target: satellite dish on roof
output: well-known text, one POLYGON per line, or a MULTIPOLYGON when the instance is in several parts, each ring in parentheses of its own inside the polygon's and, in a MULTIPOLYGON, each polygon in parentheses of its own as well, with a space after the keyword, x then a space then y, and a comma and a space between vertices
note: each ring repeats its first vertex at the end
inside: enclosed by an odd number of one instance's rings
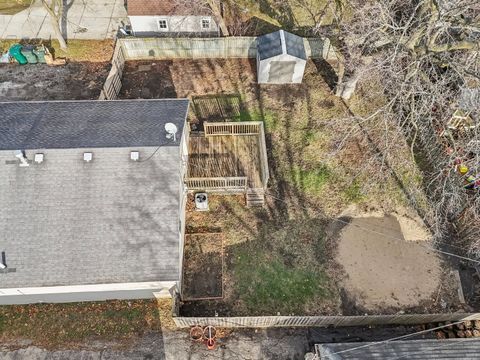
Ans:
POLYGON ((165 126, 165 131, 167 132, 167 136, 166 134, 167 139, 172 139, 173 137, 174 143, 176 140, 176 135, 178 131, 178 129, 176 125, 172 123, 166 123, 165 126))

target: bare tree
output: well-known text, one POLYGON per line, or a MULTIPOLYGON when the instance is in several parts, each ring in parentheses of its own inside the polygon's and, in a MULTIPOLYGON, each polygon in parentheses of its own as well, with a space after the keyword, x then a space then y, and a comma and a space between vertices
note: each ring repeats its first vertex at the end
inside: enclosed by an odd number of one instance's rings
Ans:
POLYGON ((188 9, 188 12, 192 14, 211 14, 217 23, 221 31, 223 36, 229 36, 228 28, 223 17, 222 6, 220 0, 173 0, 176 9, 188 9))
POLYGON ((64 7, 63 0, 41 0, 44 7, 47 11, 50 17, 52 27, 53 27, 56 37, 59 42, 60 46, 63 50, 67 49, 67 45, 60 28, 60 22, 63 16, 64 7))
POLYGON ((229 31, 224 19, 221 7, 221 3, 217 0, 206 0, 212 12, 215 19, 219 25, 220 28, 222 32, 223 36, 229 36, 229 31))
POLYGON ((368 124, 377 129, 372 136, 374 145, 379 151, 374 155, 384 169, 405 159, 395 152, 400 131, 408 141, 413 157, 422 163, 424 174, 424 185, 429 197, 429 205, 425 217, 437 237, 443 239, 454 231, 470 238, 465 240, 474 254, 480 256, 480 242, 477 236, 480 232, 480 189, 476 189, 476 180, 480 178, 480 148, 478 103, 480 99, 480 93, 473 90, 480 87, 480 3, 476 0, 380 0, 372 1, 356 0, 351 2, 353 17, 343 24, 337 39, 344 55, 345 77, 339 85, 339 94, 358 82, 368 91, 371 98, 382 99, 382 104, 373 115, 357 116, 357 124, 368 124), (470 93, 470 100, 465 99, 465 93, 470 93))

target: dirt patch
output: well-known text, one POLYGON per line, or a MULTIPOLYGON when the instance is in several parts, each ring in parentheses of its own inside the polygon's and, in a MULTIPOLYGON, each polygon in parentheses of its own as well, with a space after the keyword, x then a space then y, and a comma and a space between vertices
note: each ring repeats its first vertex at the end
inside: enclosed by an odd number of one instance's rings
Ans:
MULTIPOLYGON (((391 215, 395 217, 399 224, 403 238, 408 241, 427 241, 432 239, 432 235, 421 218, 414 211, 403 206, 398 206, 392 211, 391 215)), ((371 208, 367 209, 361 208, 355 204, 347 207, 341 214, 341 216, 355 218, 369 218, 367 217, 383 218, 386 214, 381 210, 371 208)))
POLYGON ((110 66, 108 62, 100 63, 102 62, 94 63, 87 62, 83 63, 68 63, 64 66, 49 66, 45 64, 27 65, 23 66, 11 64, 4 65, 0 65, 0 96, 2 101, 59 100, 68 100, 97 99, 104 82, 108 74, 110 66))
POLYGON ((399 222, 394 216, 386 216, 381 218, 375 217, 354 218, 343 230, 339 239, 337 261, 344 267, 346 274, 342 284, 350 296, 356 299, 357 304, 368 310, 377 311, 382 308, 401 308, 418 306, 422 301, 429 300, 438 292, 442 280, 441 261, 438 255, 427 248, 424 243, 408 242, 404 240, 399 222))
POLYGON ((173 82, 170 69, 172 65, 172 61, 151 62, 152 61, 142 61, 140 62, 126 62, 124 70, 128 75, 123 77, 121 91, 119 95, 120 98, 134 99, 138 98, 147 99, 176 98, 177 94, 173 82))
POLYGON ((223 298, 223 235, 219 233, 198 233, 196 234, 187 234, 185 237, 184 258, 183 277, 183 296, 184 300, 193 300, 213 298, 223 298))

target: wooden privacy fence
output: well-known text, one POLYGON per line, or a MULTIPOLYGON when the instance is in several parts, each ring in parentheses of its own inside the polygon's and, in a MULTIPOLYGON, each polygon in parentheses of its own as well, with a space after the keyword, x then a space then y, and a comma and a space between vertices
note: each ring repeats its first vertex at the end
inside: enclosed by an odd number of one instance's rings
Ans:
POLYGON ((254 58, 256 55, 256 37, 227 37, 225 38, 134 38, 120 39, 119 41, 125 52, 126 56, 129 60, 162 59, 184 59, 213 58, 254 58))
POLYGON ((234 328, 241 328, 245 327, 252 328, 283 327, 310 327, 314 326, 319 327, 336 326, 334 327, 347 326, 391 325, 410 325, 451 321, 474 320, 480 320, 480 313, 450 313, 448 314, 413 314, 391 315, 347 316, 270 316, 248 317, 174 317, 173 319, 177 327, 183 328, 196 325, 205 326, 210 325, 219 327, 234 328))
POLYGON ((113 100, 118 99, 118 95, 121 89, 122 85, 122 79, 124 67, 126 59, 123 49, 119 42, 117 42, 115 48, 113 55, 112 62, 112 66, 99 96, 99 100, 113 100))
MULTIPOLYGON (((257 53, 256 46, 256 37, 224 37, 220 38, 132 38, 118 39, 117 43, 122 47, 126 60, 170 59, 194 59, 217 58, 256 58, 257 53)), ((311 58, 322 58, 326 60, 336 60, 336 50, 331 44, 328 38, 305 38, 304 43, 307 56, 311 58)))

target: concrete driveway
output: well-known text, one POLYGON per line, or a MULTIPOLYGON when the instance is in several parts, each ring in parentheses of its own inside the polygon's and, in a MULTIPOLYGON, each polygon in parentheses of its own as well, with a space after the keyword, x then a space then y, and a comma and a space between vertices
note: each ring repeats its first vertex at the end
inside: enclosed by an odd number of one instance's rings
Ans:
MULTIPOLYGON (((127 15, 123 0, 66 0, 65 11, 65 15, 61 25, 62 32, 67 35, 67 39, 101 39, 111 38, 116 32, 122 21, 126 23, 127 15)), ((48 39, 55 38, 50 19, 40 0, 36 0, 31 7, 14 15, 0 15, 0 38, 7 39, 38 38, 48 39)))

